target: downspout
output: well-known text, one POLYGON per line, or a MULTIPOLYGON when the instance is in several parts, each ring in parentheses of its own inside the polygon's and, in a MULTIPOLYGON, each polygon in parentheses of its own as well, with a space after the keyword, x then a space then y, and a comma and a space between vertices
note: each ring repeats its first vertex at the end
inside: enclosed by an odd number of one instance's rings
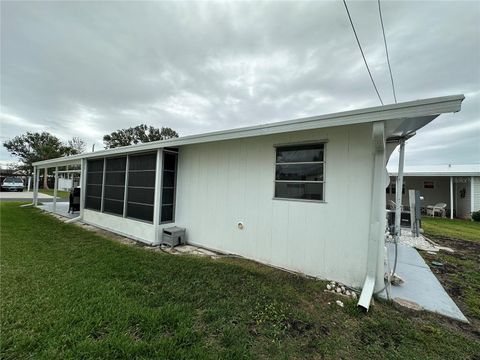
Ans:
POLYGON ((371 193, 370 224, 367 258, 367 264, 366 275, 359 301, 357 305, 368 311, 374 290, 380 285, 382 287, 383 269, 379 265, 384 246, 383 242, 385 230, 385 187, 386 181, 385 158, 385 135, 384 122, 374 122, 372 132, 373 156, 374 160, 373 165, 373 175, 371 193))
POLYGON ((399 141, 400 147, 399 151, 400 151, 399 157, 398 170, 396 181, 396 198, 395 203, 396 201, 395 208, 395 236, 397 237, 401 236, 401 215, 403 199, 403 179, 404 163, 405 143, 405 139, 401 138, 399 141))

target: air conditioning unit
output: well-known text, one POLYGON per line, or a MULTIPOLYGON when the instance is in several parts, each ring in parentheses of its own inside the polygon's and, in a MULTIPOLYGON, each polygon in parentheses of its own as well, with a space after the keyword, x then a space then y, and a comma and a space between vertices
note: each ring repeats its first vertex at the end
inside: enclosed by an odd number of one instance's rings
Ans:
POLYGON ((178 245, 185 244, 185 233, 186 229, 174 226, 174 227, 165 228, 163 229, 162 238, 160 245, 164 244, 169 246, 173 248, 173 247, 178 245))

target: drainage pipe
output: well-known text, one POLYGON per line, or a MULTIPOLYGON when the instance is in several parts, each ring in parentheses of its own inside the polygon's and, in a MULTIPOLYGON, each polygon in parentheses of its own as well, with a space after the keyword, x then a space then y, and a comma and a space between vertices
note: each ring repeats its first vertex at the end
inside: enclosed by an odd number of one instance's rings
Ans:
POLYGON ((400 147, 399 152, 400 150, 399 156, 398 171, 396 181, 396 198, 395 203, 396 201, 395 212, 395 242, 401 234, 401 217, 403 198, 402 199, 403 191, 403 179, 404 165, 405 143, 405 139, 401 138, 399 141, 400 147))
POLYGON ((370 227, 368 243, 367 264, 366 276, 360 297, 357 305, 368 311, 373 294, 376 285, 382 284, 383 274, 383 269, 379 265, 384 246, 383 241, 385 234, 385 187, 386 181, 385 158, 385 135, 384 122, 375 122, 373 125, 372 135, 373 151, 373 176, 371 192, 370 221, 370 227))

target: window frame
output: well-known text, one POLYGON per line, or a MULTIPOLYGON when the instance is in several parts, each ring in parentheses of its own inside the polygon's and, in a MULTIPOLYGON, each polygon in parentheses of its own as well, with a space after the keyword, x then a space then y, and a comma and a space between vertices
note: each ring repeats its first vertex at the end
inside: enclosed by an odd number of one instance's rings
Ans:
POLYGON ((326 152, 328 140, 324 139, 320 140, 316 140, 310 141, 298 142, 275 144, 273 146, 273 193, 272 200, 285 201, 305 202, 314 203, 327 203, 326 198, 326 179, 327 169, 326 152), (276 180, 276 171, 277 165, 287 165, 290 164, 323 164, 323 181, 288 180, 276 180), (309 145, 323 145, 323 160, 318 162, 290 162, 292 163, 285 162, 277 163, 277 149, 284 147, 307 146, 309 145), (283 183, 322 183, 322 200, 312 199, 288 198, 275 196, 276 190, 276 182, 283 183))

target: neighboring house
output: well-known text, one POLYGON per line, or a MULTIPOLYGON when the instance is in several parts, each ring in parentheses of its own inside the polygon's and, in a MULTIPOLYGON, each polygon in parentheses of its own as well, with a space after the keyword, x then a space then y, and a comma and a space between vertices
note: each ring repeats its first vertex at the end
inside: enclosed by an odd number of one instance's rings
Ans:
MULTIPOLYGON (((447 203, 447 216, 461 218, 470 218, 472 212, 480 210, 480 164, 470 164, 466 165, 434 165, 408 166, 404 168, 404 184, 402 200, 403 205, 409 205, 408 190, 412 189, 419 190, 424 198, 421 206, 424 208, 429 205, 434 205, 437 203, 447 203)), ((397 175, 397 171, 388 171, 391 178, 390 185, 387 189, 387 202, 390 200, 395 201, 395 179, 397 175)))
POLYGON ((386 165, 391 154, 398 144, 443 113, 460 111, 464 95, 455 95, 267 124, 147 143, 38 162, 34 164, 37 175, 44 168, 81 164, 82 188, 80 220, 150 244, 160 244, 162 229, 174 225, 186 228, 188 242, 207 248, 239 255, 275 266, 321 278, 336 280, 363 290, 359 304, 367 308, 374 290, 381 290, 384 286, 384 263, 385 211, 387 175, 386 165))

